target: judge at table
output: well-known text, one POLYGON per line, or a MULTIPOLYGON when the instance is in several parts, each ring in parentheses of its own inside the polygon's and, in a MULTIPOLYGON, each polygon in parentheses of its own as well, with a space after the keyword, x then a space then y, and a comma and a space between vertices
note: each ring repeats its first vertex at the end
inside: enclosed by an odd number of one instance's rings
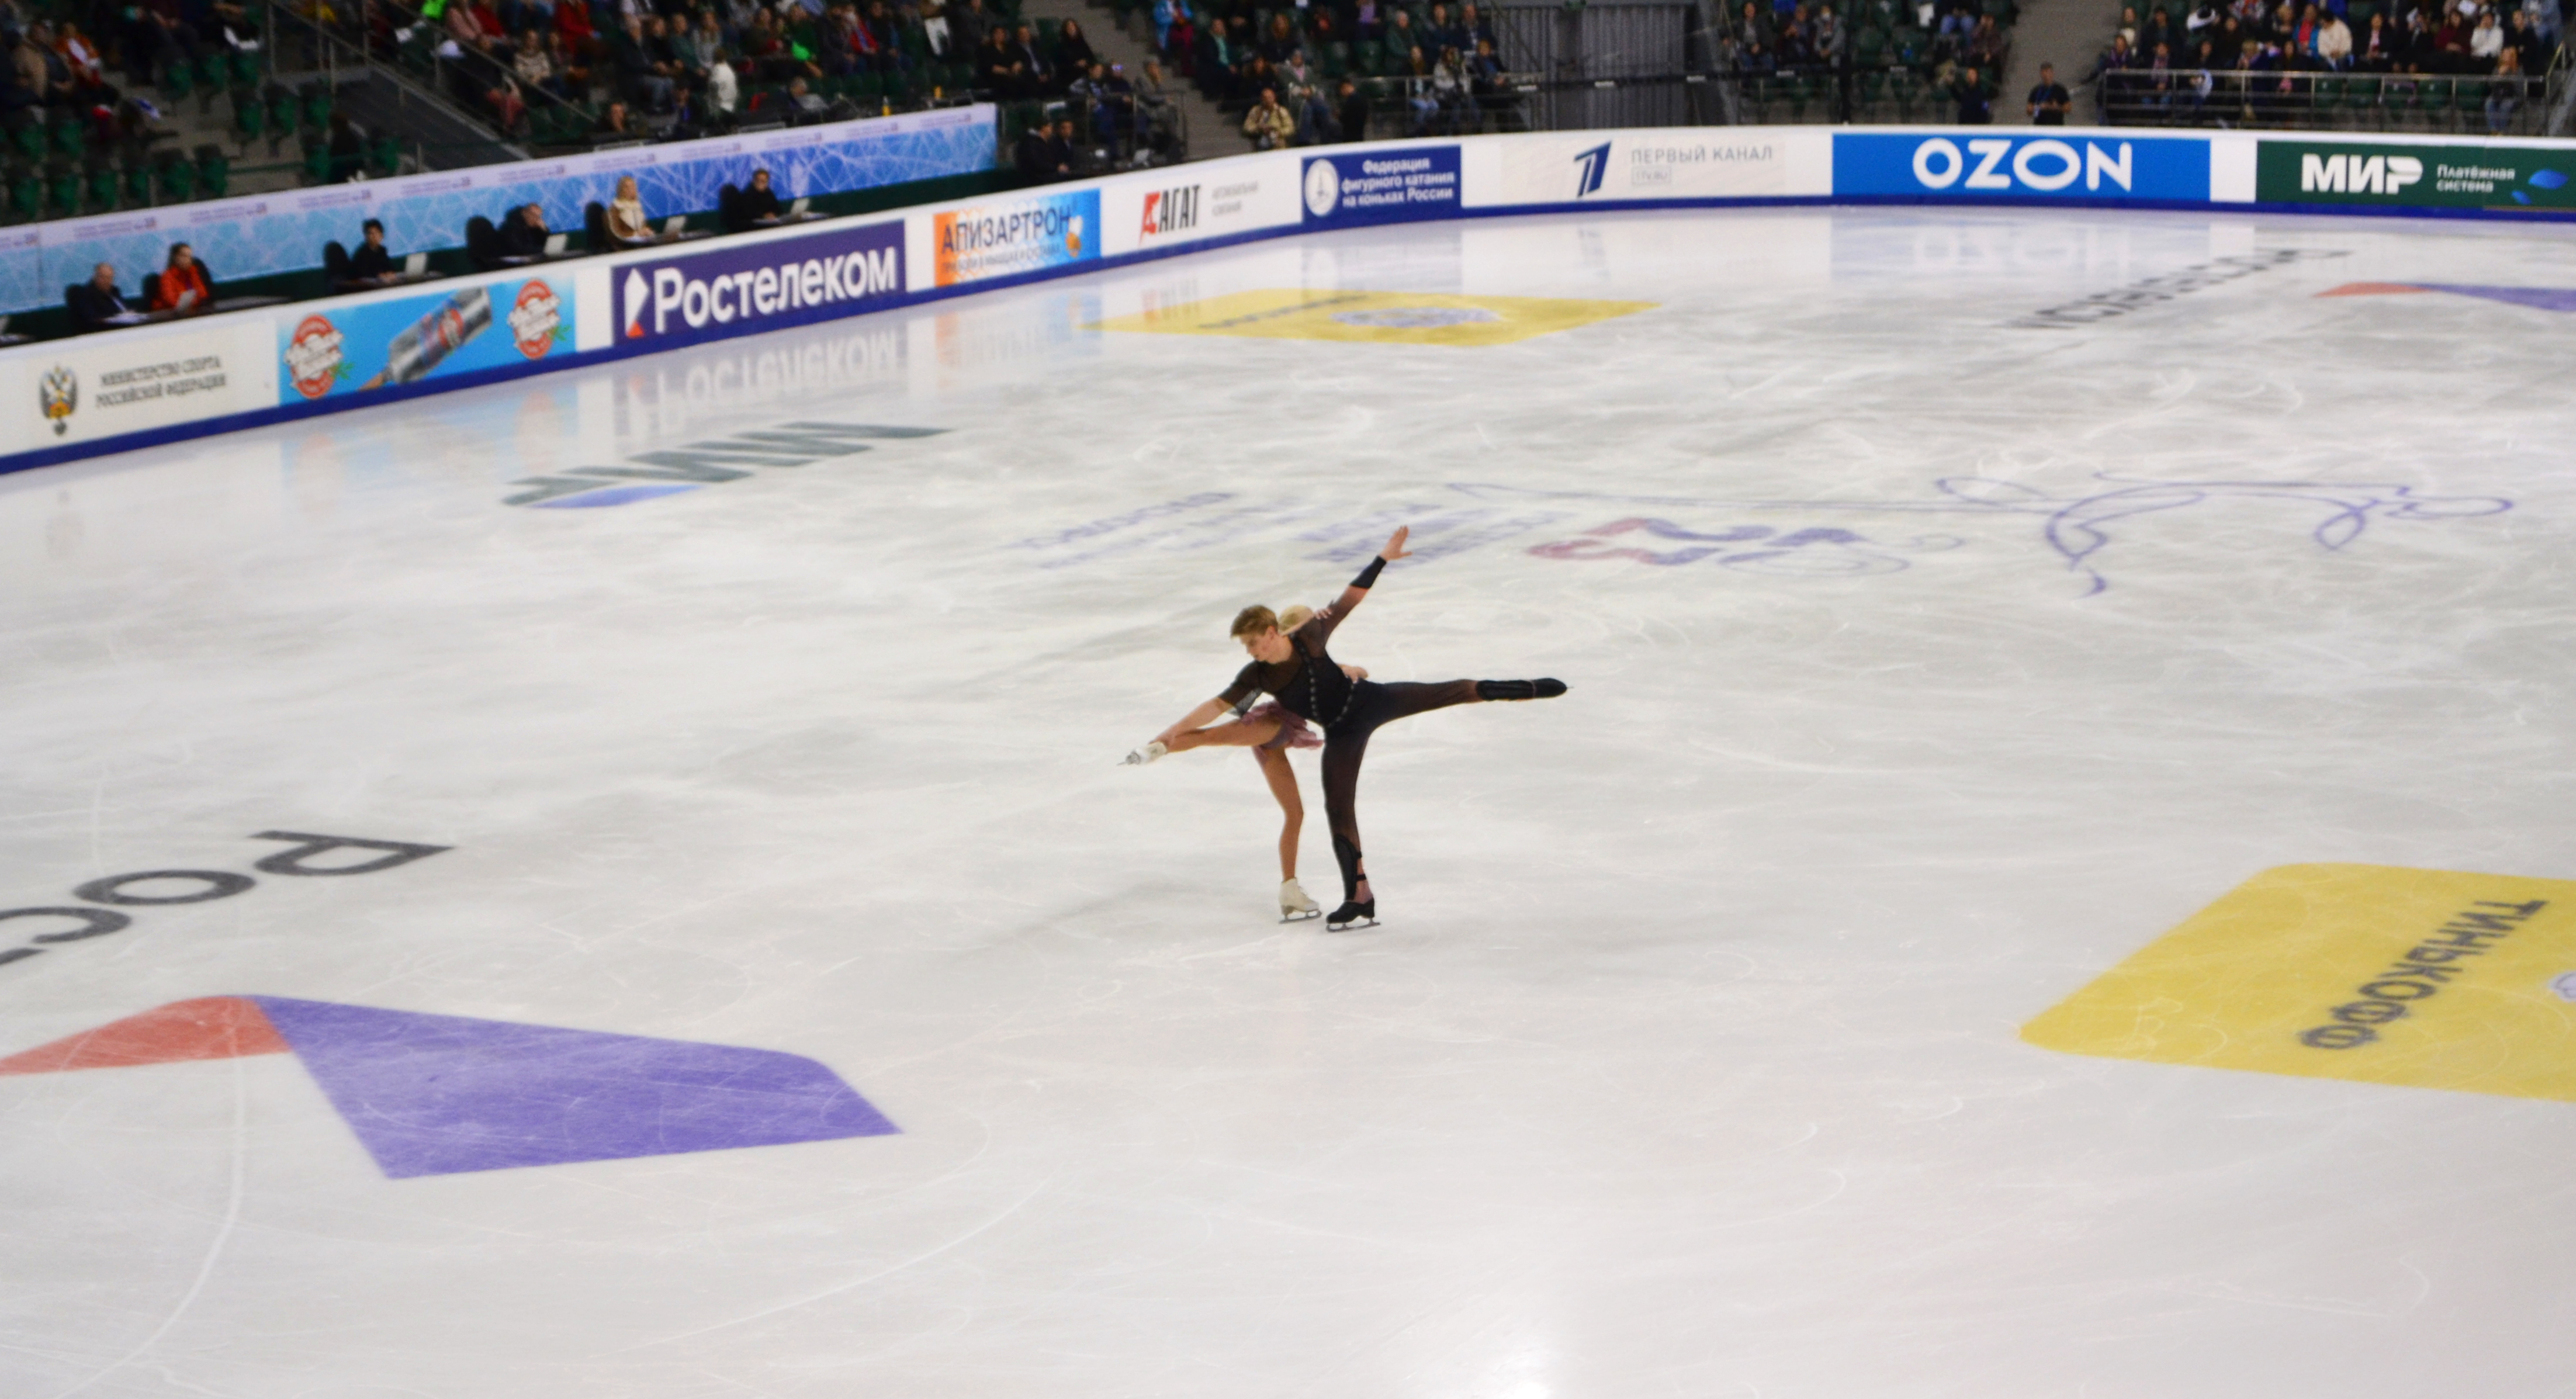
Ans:
POLYGON ((96 266, 92 281, 69 288, 66 301, 77 328, 83 331, 97 331, 138 319, 135 308, 129 306, 117 288, 115 270, 112 264, 102 262, 96 266))
POLYGON ((190 244, 178 243, 171 247, 166 268, 151 288, 150 310, 181 315, 202 313, 214 309, 215 296, 205 265, 195 260, 190 244))

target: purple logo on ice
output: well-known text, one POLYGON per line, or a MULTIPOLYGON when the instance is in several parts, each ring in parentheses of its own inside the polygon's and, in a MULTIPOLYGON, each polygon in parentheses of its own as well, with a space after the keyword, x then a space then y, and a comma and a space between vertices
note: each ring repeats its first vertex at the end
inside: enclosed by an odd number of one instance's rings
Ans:
POLYGON ((219 996, 176 1002, 1 1059, 0 1077, 285 1053, 296 1055, 387 1177, 401 1178, 885 1135, 899 1130, 829 1068, 813 1060, 776 1051, 265 996, 219 996))

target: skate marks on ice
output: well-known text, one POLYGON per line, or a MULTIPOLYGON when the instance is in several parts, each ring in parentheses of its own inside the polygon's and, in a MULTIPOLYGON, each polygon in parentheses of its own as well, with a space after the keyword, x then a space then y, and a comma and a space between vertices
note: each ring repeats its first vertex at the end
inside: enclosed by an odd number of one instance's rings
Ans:
POLYGON ((2259 502, 2290 502, 2319 512, 2306 537, 2321 550, 2338 553, 2362 539, 2374 520, 2419 523, 2492 516, 2514 508, 2505 497, 2426 494, 2403 484, 2249 480, 2167 480, 2101 472, 2101 489, 2064 494, 1982 477, 1940 477, 1930 499, 1874 501, 1725 498, 1544 490, 1476 483, 1450 483, 1447 496, 1386 508, 1358 517, 1337 516, 1332 504, 1208 491, 1015 541, 1006 548, 1032 553, 1040 570, 1075 567, 1143 551, 1174 553, 1282 537, 1322 547, 1308 557, 1341 564, 1359 561, 1397 524, 1415 532, 1415 556, 1395 566, 1407 568, 1504 541, 1520 543, 1531 556, 1562 561, 1625 560, 1666 567, 1705 563, 1742 572, 1789 577, 1848 577, 1901 573, 1914 557, 1960 549, 1972 541, 1944 533, 1869 534, 1848 526, 1855 518, 2001 520, 2027 526, 2015 533, 2044 547, 2093 597, 2110 589, 2107 555, 2122 529, 2146 516, 2259 502), (1606 506, 1626 512, 1568 538, 1526 542, 1606 506), (1741 518, 1793 513, 1810 517, 1782 527, 1741 518), (1633 513, 1641 507, 1692 515, 1691 522, 1633 513))

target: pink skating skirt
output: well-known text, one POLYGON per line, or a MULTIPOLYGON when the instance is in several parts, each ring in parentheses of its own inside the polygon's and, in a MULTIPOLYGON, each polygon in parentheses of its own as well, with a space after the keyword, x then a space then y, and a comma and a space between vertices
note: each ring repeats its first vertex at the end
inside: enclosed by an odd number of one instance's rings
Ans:
POLYGON ((1286 709, 1275 700, 1265 700, 1246 713, 1241 722, 1254 723, 1267 719, 1277 719, 1280 725, 1278 733, 1270 740, 1255 747, 1260 750, 1285 751, 1292 748, 1303 749, 1320 748, 1324 740, 1311 729, 1304 718, 1286 709))

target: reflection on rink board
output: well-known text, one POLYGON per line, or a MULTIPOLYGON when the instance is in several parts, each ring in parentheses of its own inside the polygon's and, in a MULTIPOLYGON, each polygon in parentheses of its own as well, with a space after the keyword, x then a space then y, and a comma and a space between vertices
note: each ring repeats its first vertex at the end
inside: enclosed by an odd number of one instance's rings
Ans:
POLYGON ((2576 1102, 2576 925, 2576 882, 2348 864, 2283 866, 2260 873, 2024 1028, 2028 1042, 2073 1053, 2576 1102))
POLYGON ((1100 322, 1098 330, 1359 342, 1480 346, 1510 343, 1653 309, 1656 303, 1430 293, 1285 289, 1241 292, 1100 322))

